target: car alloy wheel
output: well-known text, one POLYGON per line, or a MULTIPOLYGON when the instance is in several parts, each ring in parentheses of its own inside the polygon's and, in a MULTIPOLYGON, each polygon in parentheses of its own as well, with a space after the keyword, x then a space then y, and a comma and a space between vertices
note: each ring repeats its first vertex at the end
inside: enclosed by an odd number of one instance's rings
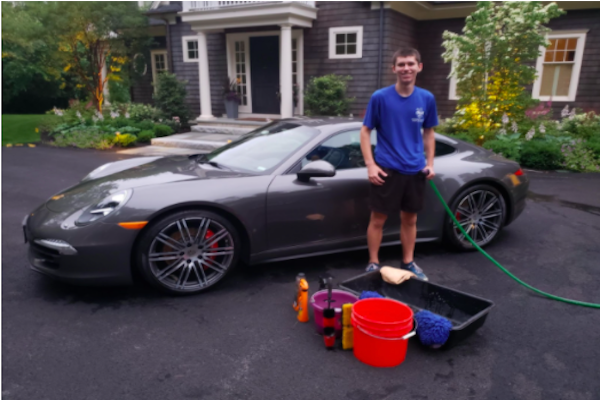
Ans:
MULTIPOLYGON (((460 194, 453 203, 452 208, 454 215, 465 231, 473 240, 478 245, 482 247, 491 242, 502 228, 505 220, 506 207, 503 196, 494 187, 487 185, 479 185, 469 188, 460 194)), ((452 242, 457 246, 463 249, 474 249, 474 247, 450 218, 447 218, 452 242)))
POLYGON ((145 248, 142 263, 142 270, 152 283, 174 293, 194 293, 212 286, 222 279, 237 261, 238 248, 237 234, 231 223, 219 215, 203 211, 201 216, 193 212, 183 212, 161 221, 152 230, 151 235, 147 235, 145 248))

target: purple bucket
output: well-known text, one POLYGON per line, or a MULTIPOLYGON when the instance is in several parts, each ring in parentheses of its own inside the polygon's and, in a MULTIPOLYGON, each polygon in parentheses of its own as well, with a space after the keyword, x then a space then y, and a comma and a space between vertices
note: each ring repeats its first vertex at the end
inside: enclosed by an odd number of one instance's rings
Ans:
MULTIPOLYGON (((331 307, 335 309, 335 326, 336 336, 339 338, 342 334, 342 304, 352 303, 358 302, 358 297, 348 292, 341 290, 333 289, 331 299, 332 297, 331 307)), ((318 334, 323 335, 323 311, 327 306, 328 290, 322 290, 313 294, 310 300, 311 305, 313 310, 315 325, 318 334)))

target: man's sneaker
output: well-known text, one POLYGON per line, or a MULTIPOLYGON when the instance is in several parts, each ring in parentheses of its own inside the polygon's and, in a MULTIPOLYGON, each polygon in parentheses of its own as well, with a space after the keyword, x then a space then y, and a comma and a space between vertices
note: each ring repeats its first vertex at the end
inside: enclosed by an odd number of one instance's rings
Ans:
POLYGON ((366 268, 366 271, 369 272, 376 271, 380 269, 380 265, 376 263, 372 262, 371 263, 370 262, 366 268))
POLYGON ((428 279, 421 268, 420 268, 414 261, 406 265, 401 265, 401 269, 407 270, 415 274, 417 278, 422 280, 424 281, 428 281, 428 279))

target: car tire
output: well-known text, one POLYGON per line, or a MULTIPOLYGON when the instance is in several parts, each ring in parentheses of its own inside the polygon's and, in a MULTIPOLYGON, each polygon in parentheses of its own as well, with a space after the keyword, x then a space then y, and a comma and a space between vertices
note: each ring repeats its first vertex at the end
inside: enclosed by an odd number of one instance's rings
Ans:
POLYGON ((170 294, 183 295, 195 294, 210 288, 224 279, 237 264, 241 250, 241 241, 239 233, 228 219, 216 213, 205 210, 186 210, 167 215, 154 222, 142 233, 136 249, 137 263, 140 272, 144 279, 152 285, 170 294))
MULTIPOLYGON (((484 247, 493 241, 503 227, 506 219, 507 208, 503 195, 494 187, 488 184, 479 184, 467 188, 461 191, 450 204, 450 208, 457 219, 472 238, 480 247, 484 247)), ((456 249, 464 251, 471 251, 476 249, 460 231, 455 225, 450 217, 446 214, 444 225, 444 235, 450 244, 456 249)))

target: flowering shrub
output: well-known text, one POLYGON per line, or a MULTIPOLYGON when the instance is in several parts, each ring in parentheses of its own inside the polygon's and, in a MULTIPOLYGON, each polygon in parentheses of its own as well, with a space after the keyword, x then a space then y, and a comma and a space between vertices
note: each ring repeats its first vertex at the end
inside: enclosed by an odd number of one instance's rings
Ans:
POLYGON ((442 55, 446 62, 453 62, 451 75, 457 78, 457 92, 460 96, 456 113, 462 128, 478 127, 485 130, 484 140, 494 138, 494 131, 502 128, 503 114, 518 121, 524 118, 525 110, 534 103, 526 87, 533 83, 536 74, 535 61, 538 57, 540 46, 549 45, 545 35, 549 30, 544 25, 554 18, 564 13, 555 3, 544 5, 538 2, 479 2, 476 11, 466 18, 465 25, 461 34, 445 31, 443 45, 447 51, 442 55))
POLYGON ((40 126, 42 130, 42 140, 48 141, 57 146, 73 146, 83 148, 108 149, 114 146, 126 147, 138 142, 149 142, 152 137, 170 135, 181 128, 181 120, 178 115, 166 120, 158 109, 144 104, 113 104, 102 112, 73 100, 70 108, 64 110, 55 108, 46 113, 54 116, 40 126), (146 131, 142 137, 138 141, 138 136, 142 131, 146 131))
POLYGON ((560 148, 565 160, 563 166, 574 171, 589 172, 600 172, 600 159, 598 159, 590 149, 586 148, 585 143, 582 139, 577 139, 565 144, 560 148))
POLYGON ((575 171, 588 172, 597 172, 596 166, 600 163, 600 116, 593 112, 581 113, 566 106, 561 113, 561 121, 547 119, 550 114, 546 105, 542 105, 534 108, 527 113, 528 117, 518 122, 509 117, 507 113, 502 116, 500 121, 501 127, 490 134, 486 134, 483 128, 461 128, 456 117, 445 119, 435 131, 447 134, 452 137, 481 145, 497 154, 516 161, 525 167, 537 169, 554 169, 564 167, 575 171))

